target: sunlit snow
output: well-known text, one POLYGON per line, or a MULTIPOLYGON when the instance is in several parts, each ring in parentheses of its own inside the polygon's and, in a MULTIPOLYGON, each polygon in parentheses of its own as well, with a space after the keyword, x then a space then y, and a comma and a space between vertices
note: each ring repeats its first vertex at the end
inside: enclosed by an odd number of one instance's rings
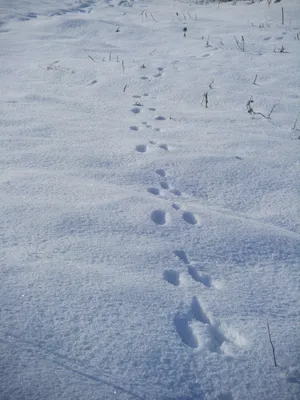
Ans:
POLYGON ((194 1, 0 0, 0 123, 1 175, 0 330, 0 400, 108 400, 112 399, 191 400, 295 400, 300 398, 300 83, 300 4, 298 0, 283 0, 277 3, 243 1, 223 3, 194 1), (275 366, 267 327, 268 323, 278 366, 275 366))

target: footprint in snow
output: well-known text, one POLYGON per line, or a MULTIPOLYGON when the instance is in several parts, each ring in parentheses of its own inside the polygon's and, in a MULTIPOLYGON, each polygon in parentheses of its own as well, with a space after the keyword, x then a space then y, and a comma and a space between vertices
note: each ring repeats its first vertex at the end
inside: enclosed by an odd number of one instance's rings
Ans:
POLYGON ((166 181, 162 181, 161 180, 160 185, 163 189, 168 190, 169 188, 169 186, 167 182, 166 181))
POLYGON ((139 145, 137 145, 135 149, 137 152, 141 153, 145 153, 147 150, 147 146, 143 144, 139 145))
POLYGON ((166 144, 160 144, 158 147, 166 151, 168 151, 168 145, 166 144))
POLYGON ((158 116, 157 115, 156 120, 162 121, 166 120, 166 118, 162 116, 158 116))
POLYGON ((191 264, 185 251, 181 250, 174 250, 174 255, 186 265, 187 265, 189 274, 193 280, 200 283, 209 288, 213 286, 212 284, 212 280, 210 276, 206 274, 202 274, 199 270, 199 266, 193 265, 191 264))
POLYGON ((157 174, 161 177, 166 177, 166 173, 164 169, 157 169, 155 170, 156 174, 157 174))
POLYGON ((130 110, 135 114, 139 114, 141 111, 142 110, 138 107, 134 107, 134 108, 130 110))
POLYGON ((194 318, 200 322, 204 324, 210 324, 210 321, 208 317, 201 306, 199 301, 197 297, 195 295, 192 300, 191 307, 191 311, 194 318))
POLYGON ((154 223, 158 225, 165 225, 167 221, 167 215, 165 211, 161 210, 154 210, 151 214, 151 218, 154 223))
POLYGON ((96 80, 91 81, 88 85, 89 86, 91 86, 97 83, 99 81, 96 80))
POLYGON ((158 189, 154 187, 151 187, 147 189, 148 192, 153 195, 157 195, 156 196, 160 194, 160 193, 159 189, 158 189))
POLYGON ((138 131, 139 129, 139 127, 137 126, 130 126, 130 130, 134 131, 138 131))
POLYGON ((192 300, 191 308, 191 312, 194 318, 199 322, 207 326, 207 331, 210 341, 208 344, 208 349, 213 352, 221 353, 225 352, 221 348, 224 342, 228 341, 228 339, 217 325, 213 324, 202 307, 197 297, 195 295, 192 300))
POLYGON ((180 284, 180 277, 178 272, 174 270, 170 269, 164 271, 164 280, 169 283, 175 286, 179 286, 180 284))
POLYGON ((175 189, 171 189, 170 192, 175 195, 177 196, 181 196, 181 192, 179 190, 175 189))
POLYGON ((182 216, 185 222, 186 222, 192 225, 196 225, 198 222, 197 217, 191 212, 187 212, 189 211, 185 212, 184 212, 182 216))
POLYGON ((177 332, 181 339, 183 343, 191 348, 196 348, 199 346, 197 338, 191 326, 190 325, 190 321, 188 317, 188 316, 177 313, 174 318, 174 324, 177 332))
POLYGON ((231 393, 229 392, 227 393, 223 393, 219 394, 217 400, 234 400, 234 399, 231 393))
POLYGON ((180 250, 175 250, 174 253, 175 256, 182 261, 183 261, 184 264, 188 264, 190 263, 187 255, 184 251, 180 250))
POLYGON ((219 323, 213 323, 201 305, 199 300, 195 295, 192 299, 191 305, 189 311, 185 314, 177 312, 173 320, 177 332, 183 343, 191 348, 195 348, 199 347, 199 343, 197 335, 195 332, 195 320, 205 328, 204 332, 207 338, 206 345, 209 351, 221 354, 230 354, 233 347, 239 347, 244 341, 242 337, 231 330, 224 327, 219 323))
POLYGON ((198 270, 196 266, 190 265, 189 264, 188 269, 189 274, 192 278, 192 279, 203 284, 205 286, 210 288, 212 286, 211 277, 208 275, 201 275, 198 270))

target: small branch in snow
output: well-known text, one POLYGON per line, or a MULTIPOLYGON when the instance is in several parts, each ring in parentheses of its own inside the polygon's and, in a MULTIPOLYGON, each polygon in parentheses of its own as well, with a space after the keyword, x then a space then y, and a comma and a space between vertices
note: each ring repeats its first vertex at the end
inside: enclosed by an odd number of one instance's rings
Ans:
POLYGON ((88 56, 94 63, 95 61, 89 54, 88 56))
POLYGON ((253 82, 254 85, 256 85, 256 81, 258 76, 257 73, 253 82))
POLYGON ((236 43, 236 44, 238 48, 239 49, 244 52, 245 50, 245 42, 244 37, 245 36, 241 35, 241 41, 240 41, 234 36, 236 43))
POLYGON ((151 16, 155 23, 156 22, 157 22, 154 17, 152 13, 150 13, 151 16))
POLYGON ((269 342, 270 342, 272 349, 273 356, 274 366, 276 367, 278 366, 275 353, 275 349, 274 345, 272 341, 270 329, 269 324, 267 319, 267 326, 269 338, 269 342))
POLYGON ((260 115, 266 119, 270 120, 271 118, 271 116, 274 111, 274 110, 279 103, 280 103, 282 96, 280 98, 277 103, 273 105, 270 111, 267 116, 260 112, 255 112, 252 106, 252 105, 254 102, 254 101, 251 96, 247 103, 247 109, 248 113, 252 115, 252 116, 256 115, 260 115))
POLYGON ((297 125, 300 113, 299 113, 292 128, 292 130, 296 131, 297 129, 298 131, 297 126, 297 125))
POLYGON ((247 107, 248 113, 252 115, 252 116, 256 115, 260 115, 267 119, 269 119, 268 117, 263 114, 259 112, 255 112, 252 107, 252 103, 254 102, 252 98, 252 96, 247 103, 247 107))
POLYGON ((281 94, 281 96, 277 103, 273 105, 271 110, 268 115, 268 118, 270 118, 275 108, 277 107, 281 100, 282 96, 281 94))
POLYGON ((208 109, 208 92, 207 92, 203 94, 202 105, 204 104, 206 109, 207 107, 208 109))
POLYGON ((128 85, 126 84, 123 89, 123 93, 125 93, 126 89, 127 89, 128 85))

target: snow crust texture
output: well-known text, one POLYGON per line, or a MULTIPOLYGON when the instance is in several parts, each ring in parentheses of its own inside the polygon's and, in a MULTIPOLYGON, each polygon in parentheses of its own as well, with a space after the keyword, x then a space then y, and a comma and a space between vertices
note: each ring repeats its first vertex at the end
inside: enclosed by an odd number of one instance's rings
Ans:
POLYGON ((0 6, 0 169, 0 400, 148 399, 153 400, 296 400, 300 398, 300 114, 300 3, 295 0, 287 0, 277 3, 264 1, 228 3, 175 1, 63 0, 2 0, 0 6), (277 364, 275 368, 267 325, 269 326, 277 364))

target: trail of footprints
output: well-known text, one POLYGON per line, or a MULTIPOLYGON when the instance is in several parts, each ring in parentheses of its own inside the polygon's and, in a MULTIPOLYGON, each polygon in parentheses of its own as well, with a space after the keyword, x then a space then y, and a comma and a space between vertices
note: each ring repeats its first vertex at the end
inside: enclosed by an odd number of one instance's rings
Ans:
MULTIPOLYGON (((199 265, 191 263, 188 258, 185 252, 181 250, 174 250, 174 255, 184 263, 187 267, 187 269, 188 273, 193 280, 200 283, 205 286, 209 288, 213 286, 211 278, 208 274, 201 274, 199 265)), ((178 274, 178 285, 174 286, 179 286, 179 274, 175 271, 171 270, 167 270, 165 274, 164 275, 165 280, 170 283, 174 285, 172 277, 177 274, 178 274), (168 277, 171 277, 171 279, 168 279, 168 277)))
MULTIPOLYGON (((162 198, 167 191, 170 197, 170 195, 180 199, 181 191, 175 188, 170 187, 170 186, 166 179, 166 172, 162 169, 157 169, 155 172, 161 179, 159 183, 160 188, 154 187, 148 187, 147 190, 149 194, 156 196, 162 196, 162 198)), ((169 152, 169 146, 165 143, 158 143, 151 139, 147 144, 143 143, 135 145, 135 151, 141 154, 145 153, 151 148, 152 150, 156 148, 165 152, 169 152)), ((158 225, 165 225, 170 219, 168 213, 162 210, 154 210, 151 214, 151 220, 158 225)), ((191 212, 185 210, 182 214, 182 218, 187 224, 194 225, 198 225, 198 217, 191 212)), ((136 101, 131 111, 135 115, 139 115, 145 107, 141 100, 142 96, 138 95, 134 95, 133 97, 136 101)), ((163 121, 167 119, 160 114, 155 117, 155 121, 163 121)), ((157 68, 158 72, 154 77, 160 77, 163 73, 163 67, 157 68)), ((177 211, 181 208, 179 204, 173 202, 172 208, 177 211)), ((139 126, 135 125, 131 125, 129 130, 135 131, 139 131, 139 126)), ((145 121, 141 124, 148 128, 152 128, 152 126, 145 121)), ((156 108, 149 106, 148 111, 155 112, 156 108)), ((150 93, 144 93, 142 97, 148 97, 150 93)), ((160 128, 155 128, 156 131, 160 131, 160 128)))
MULTIPOLYGON (((172 195, 176 198, 180 198, 181 192, 177 189, 171 188, 166 178, 166 173, 164 169, 159 168, 155 170, 156 174, 162 179, 159 181, 160 189, 156 187, 148 187, 147 190, 151 195, 158 196, 163 196, 166 191, 171 195, 172 195)), ((156 210, 151 214, 151 218, 153 222, 159 225, 164 225, 168 220, 168 215, 165 211, 161 210, 156 210), (157 218, 157 215, 164 216, 164 218, 157 218)), ((189 211, 184 211, 182 214, 182 219, 187 223, 191 225, 196 225, 199 223, 198 218, 195 214, 189 211)), ((173 203, 172 206, 173 210, 179 211, 181 207, 178 203, 173 203)))
MULTIPOLYGON (((219 322, 213 321, 202 306, 200 301, 197 296, 194 296, 187 312, 183 313, 177 312, 173 319, 174 327, 182 342, 190 348, 194 349, 205 346, 210 352, 230 354, 234 348, 242 344, 243 340, 238 334, 226 328, 219 322)), ((212 290, 215 286, 210 275, 206 273, 198 264, 190 261, 185 251, 181 250, 175 250, 173 255, 185 265, 187 274, 196 284, 200 284, 203 289, 212 290)), ((147 188, 147 192, 151 195, 164 197, 165 192, 178 199, 182 195, 180 191, 171 187, 167 179, 166 170, 159 168, 154 171, 159 178, 159 187, 152 186, 147 188)), ((175 287, 181 287, 181 273, 173 269, 166 269, 163 274, 164 281, 175 287)), ((169 147, 166 143, 157 144, 156 141, 151 140, 146 144, 144 143, 136 145, 135 150, 138 153, 146 153, 149 148, 153 149, 156 148, 165 151, 169 151, 169 147)), ((163 210, 158 209, 151 213, 151 221, 160 227, 169 222, 170 217, 168 213, 163 210)), ((193 213, 185 210, 182 214, 182 218, 188 225, 197 225, 199 222, 197 216, 193 213)), ((141 115, 144 106, 140 101, 142 96, 134 95, 133 98, 137 100, 134 104, 131 110, 134 115, 141 115)), ((152 78, 160 78, 163 73, 163 68, 159 67, 157 72, 152 78)), ((163 121, 167 119, 164 116, 158 115, 153 118, 157 121, 163 121)), ((177 203, 173 203, 172 208, 177 211, 181 211, 181 206, 177 203)), ((136 131, 140 129, 138 125, 132 125, 129 130, 136 131)), ((151 125, 144 121, 142 125, 152 129, 151 125)), ((148 112, 156 112, 156 108, 150 107, 148 112)), ((140 79, 145 80, 152 79, 143 75, 140 79)), ((143 97, 148 97, 149 93, 144 93, 143 97)), ((160 131, 160 128, 156 128, 155 131, 160 131)))
MULTIPOLYGON (((216 322, 212 320, 202 306, 198 297, 193 296, 189 309, 186 313, 177 312, 174 317, 173 321, 176 331, 183 343, 191 348, 196 349, 202 345, 212 352, 223 354, 231 354, 235 348, 242 344, 242 338, 236 333, 223 326, 220 322, 216 322)), ((202 272, 200 265, 191 263, 185 251, 181 250, 175 250, 174 254, 177 259, 181 260, 186 267, 189 275, 196 282, 207 288, 211 288, 214 286, 210 275, 202 272)), ((163 276, 165 281, 178 288, 181 284, 180 275, 176 270, 170 269, 165 269, 163 276)))
MULTIPOLYGON (((136 100, 131 111, 135 115, 141 115, 144 110, 150 111, 151 117, 154 121, 165 121, 167 118, 162 115, 152 114, 157 112, 156 107, 145 107, 142 101, 142 97, 149 97, 149 93, 145 92, 143 96, 135 95, 132 97, 136 100)), ((149 148, 153 149, 155 148, 167 151, 169 150, 169 146, 165 143, 157 143, 151 139, 148 144, 143 143, 136 146, 135 150, 139 153, 145 153, 149 148)), ((161 128, 158 127, 154 128, 147 121, 143 121, 141 124, 148 129, 152 129, 157 132, 161 132, 161 128)), ((158 78, 163 76, 163 72, 164 68, 159 66, 157 69, 158 72, 153 75, 153 78, 158 78)), ((133 131, 139 131, 140 127, 137 125, 133 125, 128 128, 133 131)), ((145 76, 143 76, 139 78, 144 80, 148 80, 152 78, 145 76)))

